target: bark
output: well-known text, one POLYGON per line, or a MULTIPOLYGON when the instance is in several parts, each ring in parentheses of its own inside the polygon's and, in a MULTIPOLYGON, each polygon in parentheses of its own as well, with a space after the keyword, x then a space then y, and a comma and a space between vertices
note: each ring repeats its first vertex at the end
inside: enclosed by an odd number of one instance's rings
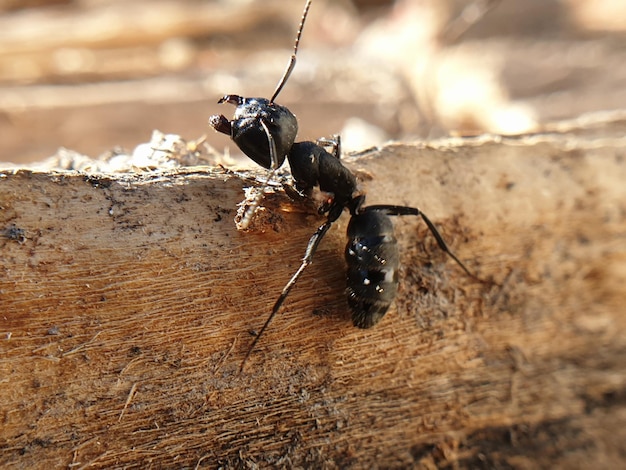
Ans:
POLYGON ((423 222, 413 216, 394 219, 401 252, 400 290, 394 306, 375 328, 364 330, 353 328, 344 295, 345 281, 344 251, 347 213, 335 225, 240 374, 237 370, 253 338, 249 331, 260 329, 282 288, 298 266, 309 238, 323 219, 279 190, 266 198, 252 230, 238 233, 232 220, 250 178, 218 168, 118 174, 21 170, 1 173, 0 373, 2 413, 0 465, 28 468, 196 467, 311 467, 332 468, 411 467, 618 468, 626 463, 622 442, 626 442, 626 316, 624 312, 626 269, 626 174, 623 132, 613 137, 528 136, 517 139, 475 139, 392 145, 345 161, 362 178, 369 202, 419 206, 436 224, 451 248, 484 282, 469 278, 439 249, 423 222))

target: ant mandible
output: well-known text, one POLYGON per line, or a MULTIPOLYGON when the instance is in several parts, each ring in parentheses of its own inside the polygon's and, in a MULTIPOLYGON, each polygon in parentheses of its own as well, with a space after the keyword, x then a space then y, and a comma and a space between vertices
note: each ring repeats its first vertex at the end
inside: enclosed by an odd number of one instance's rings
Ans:
MULTIPOLYGON (((390 216, 419 215, 427 225, 441 250, 448 254, 469 276, 475 277, 450 250, 430 219, 417 208, 397 205, 380 205, 364 206, 365 194, 358 190, 356 176, 340 162, 340 139, 295 143, 298 126, 296 118, 287 108, 274 102, 293 70, 301 34, 312 0, 307 0, 297 33, 293 53, 286 69, 271 98, 245 98, 238 95, 225 95, 218 103, 228 102, 237 106, 233 118, 230 122, 224 115, 214 115, 209 118, 210 125, 217 131, 228 135, 245 154, 257 163, 270 171, 266 184, 287 158, 296 187, 288 192, 303 198, 311 198, 315 190, 330 195, 317 211, 326 216, 326 221, 318 227, 310 239, 300 266, 284 287, 268 318, 250 346, 240 366, 242 372, 248 358, 306 267, 310 264, 321 241, 332 225, 347 208, 351 216, 347 231, 348 241, 345 251, 345 258, 348 266, 346 294, 354 325, 360 328, 370 328, 380 321, 395 298, 398 286, 399 253, 390 216), (323 146, 332 146, 331 154, 323 146)), ((246 229, 263 194, 262 190, 241 221, 242 228, 246 229)))

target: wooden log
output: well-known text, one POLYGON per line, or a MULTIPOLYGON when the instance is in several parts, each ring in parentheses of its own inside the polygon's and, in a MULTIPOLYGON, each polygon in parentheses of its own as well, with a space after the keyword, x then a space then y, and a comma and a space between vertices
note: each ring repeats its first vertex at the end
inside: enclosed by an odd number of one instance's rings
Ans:
POLYGON ((345 281, 343 254, 347 214, 332 229, 240 375, 238 369, 256 330, 262 326, 280 290, 299 264, 310 234, 324 220, 280 192, 268 195, 253 231, 237 233, 232 219, 248 180, 225 170, 192 168, 175 171, 131 174, 13 171, 1 173, 0 386, 0 465, 26 468, 195 467, 306 467, 331 468, 412 467, 616 468, 625 465, 626 419, 626 292, 626 169, 623 138, 573 138, 546 135, 512 139, 481 139, 393 145, 345 161, 367 179, 368 202, 416 205, 425 211, 440 229, 453 251, 486 282, 470 279, 439 250, 424 224, 414 216, 395 219, 402 261, 400 290, 394 308, 370 331, 353 328, 344 295, 345 281))

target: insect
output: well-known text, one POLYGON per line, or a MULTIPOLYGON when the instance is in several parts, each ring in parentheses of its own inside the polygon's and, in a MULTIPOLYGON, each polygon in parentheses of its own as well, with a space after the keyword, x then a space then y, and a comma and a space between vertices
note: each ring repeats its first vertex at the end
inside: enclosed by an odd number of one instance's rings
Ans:
POLYGON ((326 215, 326 221, 318 227, 310 239, 300 266, 287 283, 274 305, 271 313, 249 348, 240 367, 241 372, 254 348, 280 308, 298 279, 311 262, 320 243, 332 225, 347 208, 351 216, 347 231, 348 241, 345 251, 347 266, 347 300, 351 310, 353 324, 360 328, 369 328, 378 323, 388 310, 396 295, 398 284, 399 252, 390 216, 419 215, 427 225, 441 250, 448 254, 469 276, 475 277, 468 269, 450 250, 430 219, 419 208, 394 205, 380 205, 364 206, 365 195, 358 190, 356 177, 341 163, 338 152, 340 145, 337 140, 334 154, 329 153, 321 146, 312 142, 295 143, 291 155, 290 163, 297 190, 307 196, 318 190, 333 195, 320 207, 319 212, 326 215))
MULTIPOLYGON (((347 266, 347 298, 352 314, 353 324, 360 328, 369 328, 378 323, 388 310, 396 295, 398 284, 399 252, 390 216, 421 216, 440 247, 470 276, 475 277, 450 250, 430 219, 418 208, 395 205, 380 205, 364 206, 365 194, 359 190, 356 177, 340 160, 341 146, 339 137, 328 140, 322 139, 317 142, 295 142, 298 126, 295 116, 285 107, 277 105, 274 101, 289 77, 295 65, 297 51, 304 24, 312 0, 307 0, 297 34, 293 53, 287 67, 270 100, 262 98, 246 98, 236 95, 225 95, 218 103, 227 102, 236 105, 234 117, 230 122, 224 115, 212 115, 208 121, 215 130, 229 135, 242 151, 254 161, 270 171, 268 181, 285 160, 289 161, 295 188, 286 187, 291 196, 310 200, 317 191, 327 196, 317 211, 327 219, 316 230, 309 240, 300 266, 284 287, 265 323, 250 346, 240 366, 241 372, 253 350, 303 272, 312 261, 317 248, 332 225, 347 208, 351 216, 347 231, 348 241, 345 252, 347 266)), ((262 191, 244 217, 243 223, 248 223, 260 201, 262 191)))
POLYGON ((213 115, 209 117, 209 125, 219 132, 229 135, 238 147, 250 158, 263 167, 270 170, 266 182, 262 185, 262 189, 242 217, 241 221, 235 220, 239 229, 246 229, 259 205, 266 187, 276 171, 292 151, 298 129, 298 124, 295 115, 286 107, 276 104, 275 100, 290 76, 296 64, 296 57, 301 36, 312 0, 307 0, 304 9, 295 39, 294 48, 286 69, 278 83, 272 96, 269 100, 265 98, 247 98, 232 94, 225 95, 217 103, 229 103, 236 106, 233 119, 229 120, 223 115, 213 115))

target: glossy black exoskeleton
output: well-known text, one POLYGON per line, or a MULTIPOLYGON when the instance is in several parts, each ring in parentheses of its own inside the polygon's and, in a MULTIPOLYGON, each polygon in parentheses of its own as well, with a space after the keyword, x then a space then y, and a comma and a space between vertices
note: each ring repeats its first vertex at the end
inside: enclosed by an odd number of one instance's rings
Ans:
POLYGON ((215 130, 228 135, 246 155, 258 164, 267 169, 275 169, 281 166, 294 143, 298 129, 296 117, 288 108, 276 104, 265 98, 246 98, 236 95, 227 95, 220 99, 218 103, 228 102, 236 105, 235 113, 233 118, 230 122, 224 115, 214 115, 209 118, 209 123, 215 130), (271 161, 270 141, 268 134, 274 140, 276 161, 271 161), (260 123, 264 123, 265 127, 260 123))
MULTIPOLYGON (((293 197, 311 198, 317 190, 327 195, 318 212, 327 216, 325 222, 319 226, 309 240, 301 265, 283 289, 268 318, 249 348, 241 366, 242 371, 249 356, 302 273, 311 262, 321 241, 332 225, 341 215, 346 208, 352 216, 347 231, 348 241, 344 255, 348 266, 346 291, 354 325, 361 328, 371 328, 384 316, 396 296, 398 285, 399 254, 390 216, 414 215, 422 217, 441 248, 469 275, 474 276, 449 249, 431 221, 418 208, 390 205, 376 205, 364 207, 365 195, 358 190, 356 177, 340 160, 340 139, 314 142, 295 142, 298 126, 295 116, 285 107, 277 105, 274 101, 293 70, 302 29, 312 0, 307 0, 296 38, 293 55, 271 99, 242 97, 237 95, 225 95, 218 103, 227 102, 236 106, 233 119, 229 120, 223 115, 210 116, 209 123, 216 131, 229 135, 239 148, 256 163, 271 170, 268 181, 276 170, 288 159, 295 186, 291 191, 293 197), (332 154, 325 149, 332 145, 332 154)), ((246 228, 262 196, 262 191, 243 217, 240 228, 246 228)))
POLYGON ((380 321, 387 311, 396 295, 398 286, 398 278, 399 256, 393 225, 389 217, 383 211, 366 209, 358 214, 352 216, 347 229, 348 243, 345 250, 345 258, 348 266, 346 288, 347 300, 352 312, 352 319, 355 326, 362 328, 370 328, 380 321))
POLYGON ((348 242, 345 252, 345 256, 348 267, 347 280, 347 300, 352 312, 353 325, 362 328, 370 328, 380 321, 391 305, 396 296, 398 283, 399 254, 390 216, 414 215, 422 218, 435 238, 441 250, 448 254, 469 276, 475 277, 449 249, 434 225, 426 215, 418 209, 413 207, 390 205, 373 205, 359 209, 352 217, 347 228, 348 242))
POLYGON ((248 357, 306 267, 312 262, 314 254, 325 234, 346 208, 352 215, 347 229, 348 241, 345 251, 345 258, 348 266, 346 290, 347 300, 351 310, 353 324, 360 328, 369 328, 375 325, 386 313, 396 296, 398 284, 399 254, 390 216, 414 215, 422 218, 435 238, 440 248, 445 252, 470 276, 475 277, 450 250, 432 222, 423 212, 413 207, 390 205, 375 205, 364 207, 365 195, 358 190, 356 178, 352 172, 342 164, 339 158, 340 146, 338 141, 334 144, 335 154, 330 154, 323 147, 312 142, 295 143, 290 156, 290 163, 296 188, 304 197, 309 196, 317 189, 329 194, 329 199, 319 208, 320 213, 326 214, 326 221, 320 225, 309 240, 301 265, 286 285, 275 304, 269 317, 250 347, 241 365, 242 371, 248 357))

